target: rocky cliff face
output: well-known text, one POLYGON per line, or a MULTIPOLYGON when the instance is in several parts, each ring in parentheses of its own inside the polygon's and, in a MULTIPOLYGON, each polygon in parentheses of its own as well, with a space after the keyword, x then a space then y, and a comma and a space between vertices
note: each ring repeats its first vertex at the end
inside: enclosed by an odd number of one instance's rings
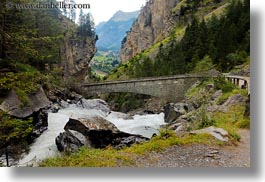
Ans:
POLYGON ((171 12, 171 11, 177 4, 180 0, 149 0, 144 7, 143 7, 137 20, 132 27, 130 31, 127 35, 126 40, 121 49, 121 59, 123 63, 128 61, 137 54, 150 47, 150 46, 166 37, 177 22, 171 12))
POLYGON ((64 76, 67 77, 71 76, 80 77, 84 78, 87 72, 89 65, 90 62, 96 52, 96 48, 95 45, 96 41, 93 37, 83 38, 78 36, 74 34, 70 37, 65 37, 64 42, 61 48, 62 56, 62 61, 63 59, 62 65, 61 65, 64 71, 64 76))

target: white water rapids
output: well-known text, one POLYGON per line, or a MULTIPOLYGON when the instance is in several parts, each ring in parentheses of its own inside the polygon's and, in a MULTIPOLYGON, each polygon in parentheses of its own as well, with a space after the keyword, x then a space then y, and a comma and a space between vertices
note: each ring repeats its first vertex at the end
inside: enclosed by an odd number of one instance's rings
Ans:
POLYGON ((130 118, 124 113, 112 112, 108 114, 100 110, 91 109, 85 108, 75 105, 70 105, 63 109, 59 110, 58 113, 49 113, 48 118, 48 130, 46 131, 38 138, 35 141, 30 147, 30 152, 23 157, 19 162, 18 166, 24 166, 31 165, 35 166, 38 162, 46 158, 58 155, 60 154, 55 143, 55 138, 62 132, 64 132, 64 127, 70 118, 89 118, 96 115, 100 116, 106 119, 116 125, 118 129, 124 132, 135 134, 139 134, 146 137, 151 138, 154 133, 158 133, 159 127, 164 124, 164 113, 159 114, 137 115, 130 118))

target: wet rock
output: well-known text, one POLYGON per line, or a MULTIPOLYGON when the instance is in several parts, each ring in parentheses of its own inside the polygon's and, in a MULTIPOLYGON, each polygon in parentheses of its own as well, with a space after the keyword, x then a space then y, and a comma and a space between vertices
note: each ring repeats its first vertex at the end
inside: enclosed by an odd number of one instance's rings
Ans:
POLYGON ((210 127, 199 130, 189 132, 192 134, 204 134, 204 133, 212 135, 212 136, 221 141, 228 142, 228 132, 225 130, 221 128, 217 128, 217 127, 212 126, 210 127))
POLYGON ((117 127, 114 124, 99 116, 92 116, 91 118, 87 119, 81 119, 83 118, 77 119, 69 119, 68 123, 66 124, 64 128, 66 131, 71 130, 77 131, 81 133, 86 136, 87 136, 90 131, 98 131, 96 130, 105 131, 117 132, 119 131, 117 127))
POLYGON ((78 150, 78 149, 84 145, 81 141, 70 132, 68 131, 61 133, 60 134, 57 138, 56 136, 55 142, 59 151, 62 152, 74 152, 78 150))
POLYGON ((84 146, 95 148, 104 148, 108 146, 112 146, 118 149, 125 147, 130 146, 135 143, 138 143, 148 141, 150 140, 140 135, 135 135, 122 132, 112 123, 101 117, 97 116, 92 116, 91 118, 81 119, 70 119, 68 123, 66 124, 64 128, 67 134, 66 140, 64 135, 56 137, 57 142, 57 146, 60 151, 75 151, 76 147, 86 145, 84 146), (72 132, 75 131, 79 133, 79 136, 78 136, 72 132), (75 141, 79 141, 76 145, 72 145, 75 141), (69 147, 73 147, 72 149, 68 149, 69 147), (78 140, 73 140, 74 137, 78 140), (80 140, 80 134, 82 135, 80 140), (71 133, 70 138, 69 133, 71 133), (81 143, 83 145, 78 145, 81 143), (69 142, 69 144, 65 143, 69 142))
POLYGON ((34 124, 32 135, 33 139, 39 137, 42 133, 48 129, 48 112, 50 111, 49 108, 44 108, 46 109, 42 109, 39 111, 34 113, 33 116, 33 126, 34 124))
POLYGON ((87 100, 83 98, 81 99, 77 102, 77 106, 81 107, 82 108, 88 109, 101 110, 103 113, 108 114, 112 111, 111 110, 109 106, 106 101, 99 99, 87 100))

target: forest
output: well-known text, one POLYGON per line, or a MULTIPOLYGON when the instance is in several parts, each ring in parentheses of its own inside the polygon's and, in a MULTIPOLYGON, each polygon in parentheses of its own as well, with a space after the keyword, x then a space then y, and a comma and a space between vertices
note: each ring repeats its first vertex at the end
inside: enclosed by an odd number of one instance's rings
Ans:
MULTIPOLYGON (((162 76, 189 73, 198 73, 210 70, 214 68, 222 72, 226 72, 231 71, 234 67, 245 63, 249 63, 250 49, 250 0, 245 0, 243 1, 233 1, 226 9, 225 14, 219 17, 214 15, 206 21, 205 19, 200 20, 196 17, 192 15, 196 10, 196 3, 192 3, 192 5, 182 6, 180 16, 185 20, 188 18, 184 15, 189 11, 191 20, 186 27, 185 32, 181 40, 176 39, 174 31, 170 34, 170 41, 166 44, 160 43, 158 53, 153 59, 147 54, 141 53, 124 65, 121 66, 125 68, 129 77, 143 77, 162 76)), ((117 72, 117 68, 113 73, 114 74, 117 72)))
MULTIPOLYGON (((66 87, 67 80, 72 78, 65 76, 65 42, 69 39, 75 39, 81 42, 88 42, 88 38, 96 40, 96 36, 94 30, 94 24, 90 16, 82 11, 77 16, 75 9, 59 9, 55 8, 31 9, 20 9, 15 7, 16 3, 27 5, 32 5, 36 4, 36 0, 24 0, 18 1, 14 0, 10 1, 2 0, 0 2, 0 104, 6 98, 10 91, 14 91, 21 102, 19 107, 23 108, 29 104, 29 95, 37 91, 41 86, 47 91, 52 88, 61 87, 66 87)), ((33 118, 19 118, 13 117, 0 110, 0 148, 13 144, 26 145, 32 140, 31 136, 34 125, 33 118)), ((47 4, 52 3, 56 4, 57 0, 43 0, 38 3, 47 4)), ((75 3, 73 0, 70 3, 75 3)))

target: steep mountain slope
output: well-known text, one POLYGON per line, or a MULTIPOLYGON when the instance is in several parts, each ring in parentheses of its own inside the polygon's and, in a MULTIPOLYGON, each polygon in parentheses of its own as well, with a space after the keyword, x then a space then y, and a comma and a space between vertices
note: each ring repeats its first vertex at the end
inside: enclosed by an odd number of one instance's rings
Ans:
MULTIPOLYGON (((155 23, 154 18, 147 17, 148 13, 154 14, 155 10, 149 9, 161 0, 150 0, 142 10, 136 22, 128 33, 121 50, 122 65, 111 73, 108 77, 108 80, 120 80, 141 77, 163 76, 167 75, 182 74, 191 72, 196 73, 209 70, 214 68, 223 72, 227 72, 242 64, 249 64, 250 46, 250 9, 249 0, 183 0, 176 4, 175 7, 167 9, 168 16, 160 17, 165 26, 161 28, 161 33, 154 36, 155 32, 159 32, 159 21, 155 23), (169 22, 170 19, 171 24, 164 22, 169 22), (151 19, 148 24, 146 24, 151 19)), ((162 12, 162 5, 160 10, 162 12)))
POLYGON ((176 6, 179 0, 149 0, 146 4, 141 11, 139 16, 137 20, 134 24, 130 32, 128 32, 127 36, 121 50, 121 59, 123 63, 129 60, 137 54, 148 48, 156 42, 158 37, 165 38, 169 33, 173 26, 174 27, 176 23, 175 18, 172 14, 171 10, 176 6))
POLYGON ((160 0, 149 0, 146 4, 144 8, 142 8, 139 16, 137 20, 132 27, 130 32, 128 32, 124 42, 121 49, 121 60, 123 64, 128 61, 138 54, 155 45, 156 51, 159 46, 160 42, 164 44, 168 42, 169 36, 170 34, 176 36, 176 39, 181 39, 181 38, 185 31, 186 26, 192 19, 192 17, 196 17, 199 21, 203 18, 208 19, 213 15, 219 16, 223 13, 225 8, 231 0, 166 0, 168 1, 160 0))
POLYGON ((98 36, 99 40, 98 40, 96 45, 98 50, 104 51, 109 50, 115 51, 119 51, 121 46, 121 42, 125 36, 127 31, 129 31, 133 23, 137 17, 139 13, 139 11, 131 12, 127 12, 117 11, 113 16, 108 22, 103 22, 99 24, 96 28, 96 32, 98 36))

